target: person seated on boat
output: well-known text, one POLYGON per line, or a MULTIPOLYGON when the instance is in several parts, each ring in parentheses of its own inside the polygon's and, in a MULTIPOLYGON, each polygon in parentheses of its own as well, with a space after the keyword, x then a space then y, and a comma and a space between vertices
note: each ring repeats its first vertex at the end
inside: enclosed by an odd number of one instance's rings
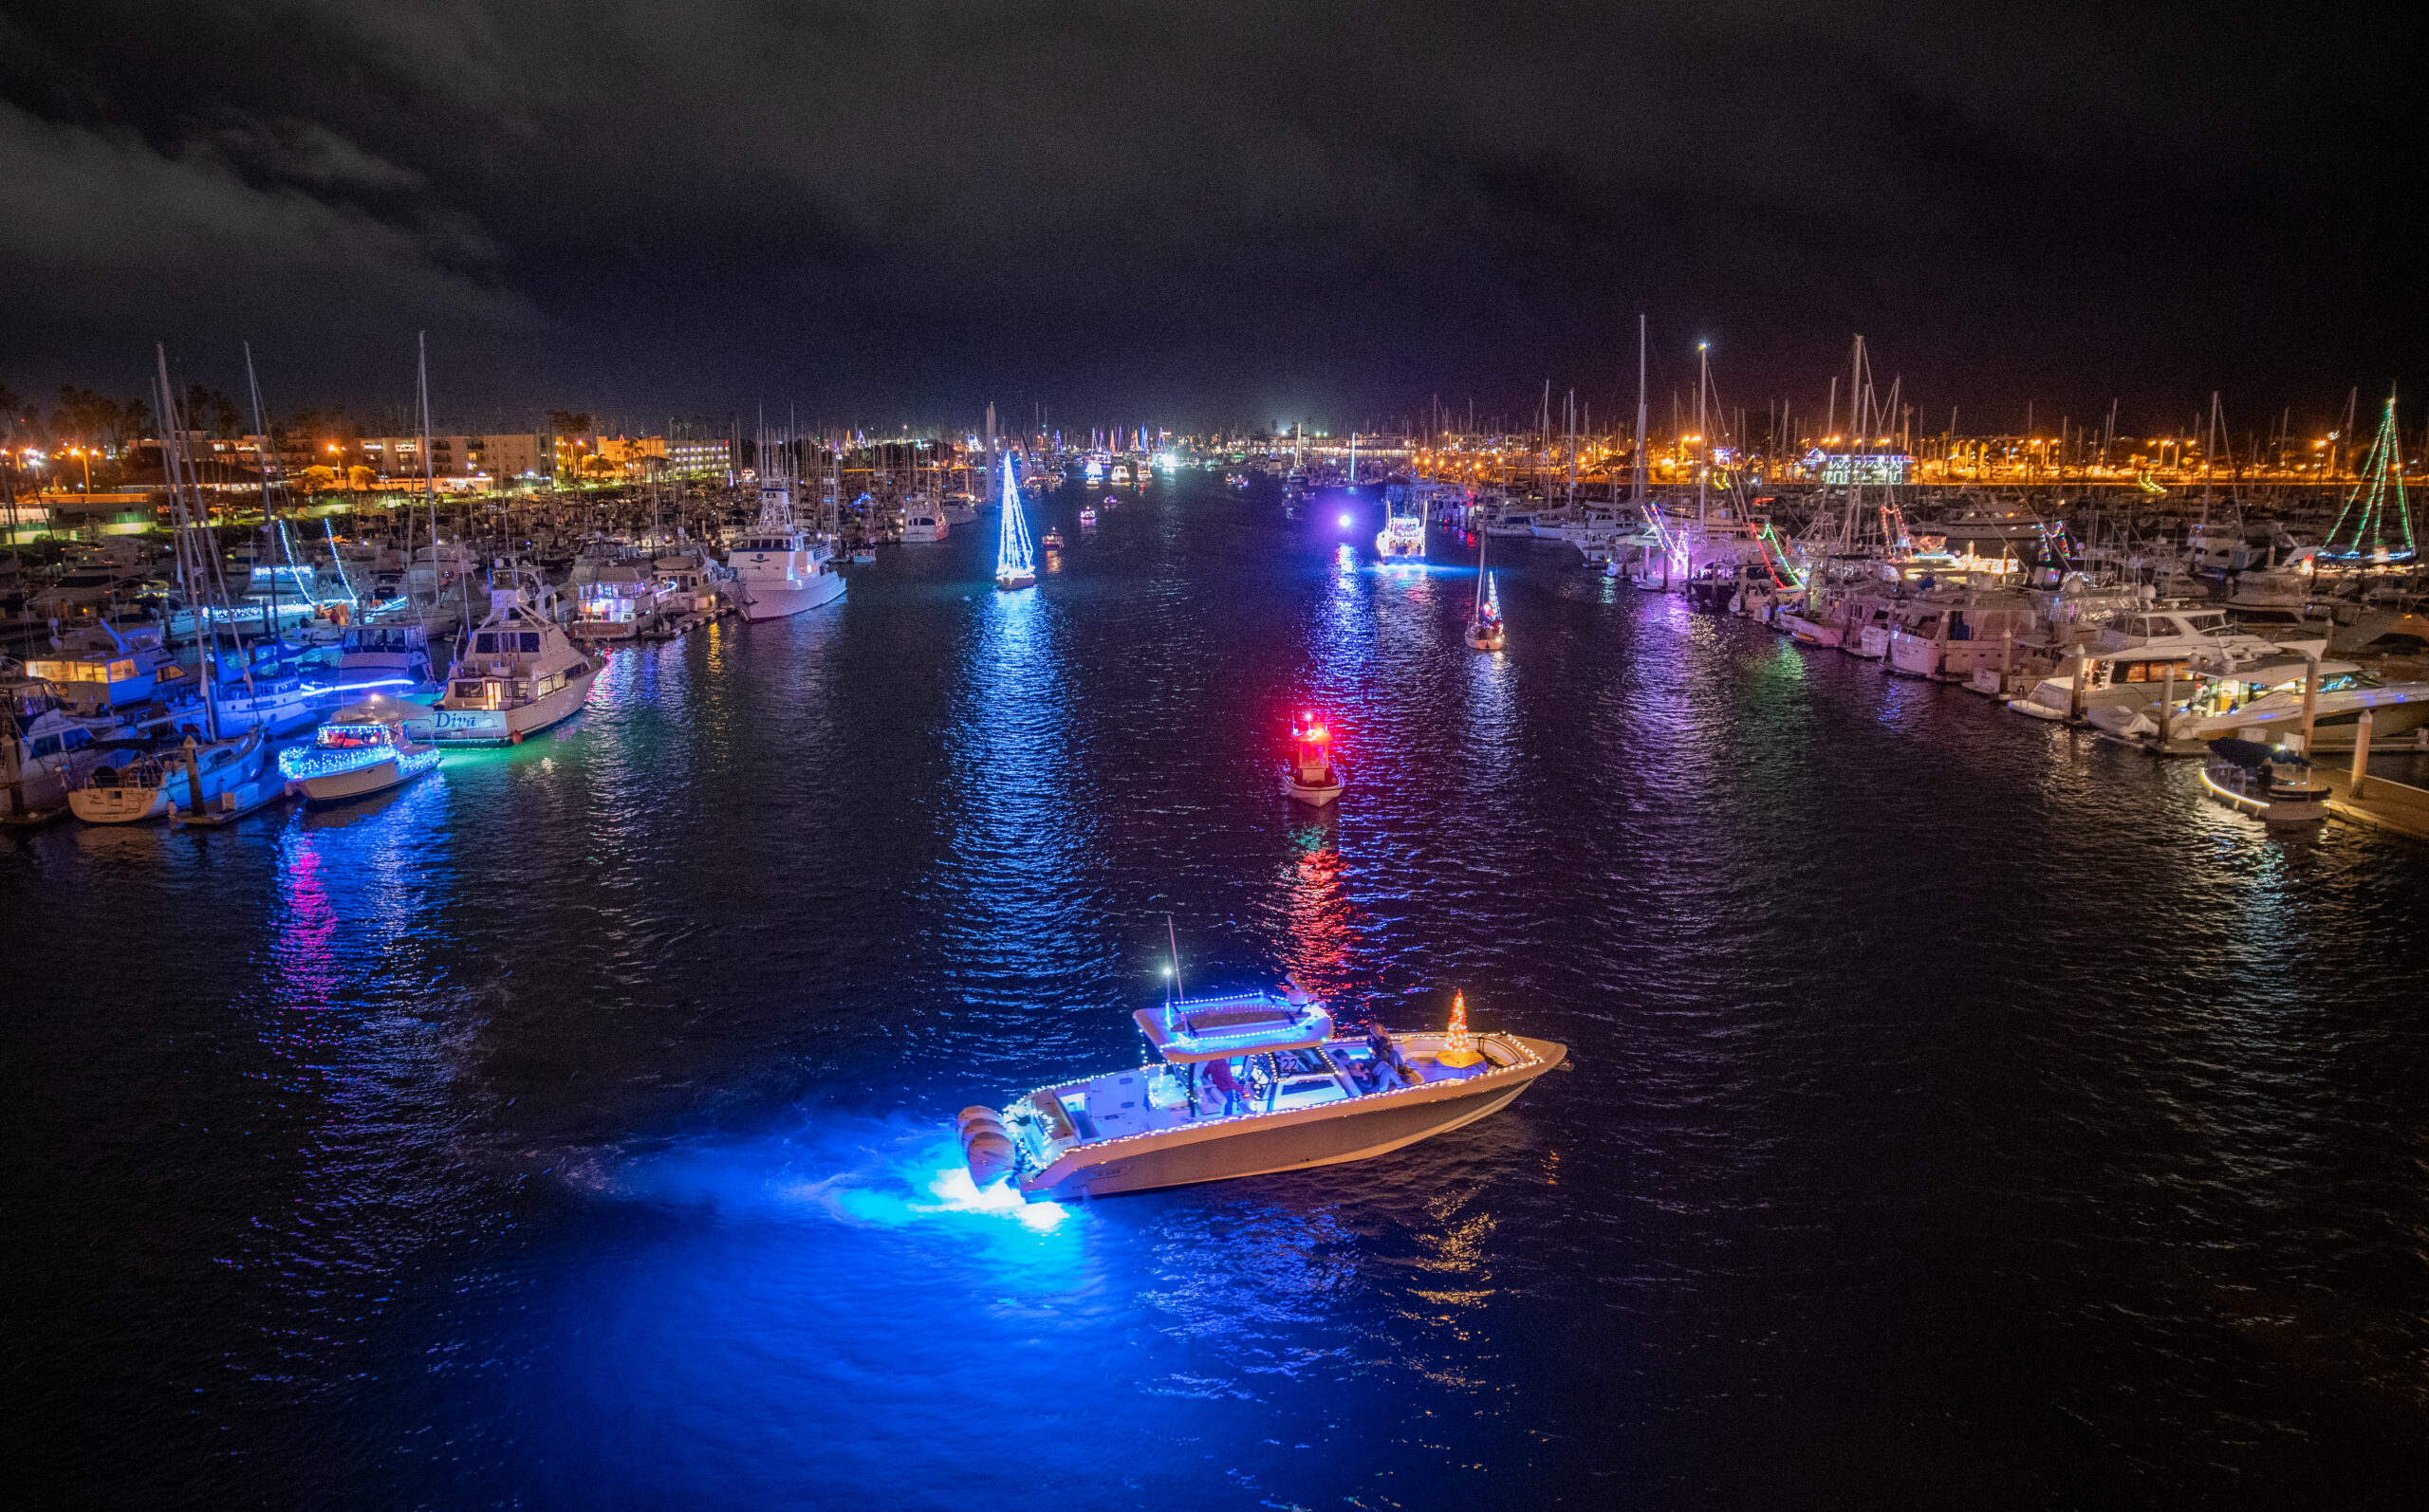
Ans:
POLYGON ((1404 1080, 1409 1075, 1409 1068, 1397 1044, 1377 1020, 1370 1019, 1366 1025, 1366 1039, 1375 1066, 1380 1074, 1385 1066, 1404 1080))

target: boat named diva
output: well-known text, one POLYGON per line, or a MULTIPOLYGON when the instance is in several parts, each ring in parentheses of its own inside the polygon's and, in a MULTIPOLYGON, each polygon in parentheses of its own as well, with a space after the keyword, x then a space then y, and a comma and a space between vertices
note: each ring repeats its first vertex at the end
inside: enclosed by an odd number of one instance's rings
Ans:
POLYGON ((1380 1155, 1482 1118, 1505 1106, 1567 1057, 1562 1044, 1505 1033, 1469 1034, 1461 1000, 1446 1032, 1339 1034, 1326 1005, 1293 982, 1285 990, 1176 1002, 1134 1014, 1162 1062, 1041 1087, 1000 1111, 973 1106, 959 1116, 961 1143, 973 1181, 982 1189, 1006 1180, 1028 1201, 1070 1200, 1305 1169, 1380 1155))

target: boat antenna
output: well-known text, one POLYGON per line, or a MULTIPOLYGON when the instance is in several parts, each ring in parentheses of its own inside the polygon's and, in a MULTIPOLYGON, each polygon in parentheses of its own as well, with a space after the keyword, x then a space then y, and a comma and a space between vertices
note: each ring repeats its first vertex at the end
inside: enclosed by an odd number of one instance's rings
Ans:
POLYGON ((1177 939, 1171 913, 1167 913, 1167 927, 1171 956, 1171 978, 1176 1002, 1185 1001, 1185 994, 1182 990, 1177 939))

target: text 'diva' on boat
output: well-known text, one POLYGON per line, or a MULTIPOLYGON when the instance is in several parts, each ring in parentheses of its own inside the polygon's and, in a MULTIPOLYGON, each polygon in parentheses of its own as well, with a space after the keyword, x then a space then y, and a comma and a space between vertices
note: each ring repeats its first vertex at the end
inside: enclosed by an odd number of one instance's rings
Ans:
POLYGON ((1339 1031, 1325 1005, 1293 982, 1284 989, 1175 1002, 1134 1014, 1161 1062, 1042 1086, 1003 1109, 967 1108, 959 1117, 961 1143, 973 1180, 983 1189, 1004 1180, 1027 1200, 1070 1200, 1307 1169, 1381 1155, 1480 1119, 1509 1104, 1567 1054, 1561 1044, 1510 1033, 1471 1034, 1461 1000, 1446 1032, 1339 1031))

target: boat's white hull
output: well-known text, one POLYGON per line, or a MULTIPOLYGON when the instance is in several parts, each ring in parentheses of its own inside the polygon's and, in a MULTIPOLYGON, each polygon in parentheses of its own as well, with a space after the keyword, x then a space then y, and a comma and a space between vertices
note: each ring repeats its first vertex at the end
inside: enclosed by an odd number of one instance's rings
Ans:
POLYGON ((413 742, 450 746, 474 746, 514 744, 555 726, 584 709, 597 673, 595 669, 540 700, 506 710, 439 708, 428 721, 415 720, 406 725, 407 735, 413 742))
POLYGON ((393 756, 348 771, 302 779, 288 785, 308 802, 323 803, 348 801, 386 791, 434 768, 420 765, 407 771, 393 756))
POLYGON ((1516 1066, 1489 1068, 1465 1080, 1436 1081, 1294 1111, 1202 1119, 1182 1126, 1073 1147, 1044 1171, 1020 1178, 1018 1188, 1029 1200, 1071 1200, 1302 1170, 1381 1155, 1478 1120, 1506 1106, 1566 1057, 1566 1047, 1547 1042, 1498 1035, 1524 1047, 1528 1058, 1516 1066))
POLYGON ((86 786, 69 794, 69 805, 76 818, 85 822, 100 824, 140 823, 166 817, 174 803, 167 788, 137 786, 101 787, 86 786))
POLYGON ((741 600, 746 619, 755 621, 791 617, 842 598, 847 589, 844 578, 830 570, 799 580, 776 580, 744 581, 741 584, 741 600))

